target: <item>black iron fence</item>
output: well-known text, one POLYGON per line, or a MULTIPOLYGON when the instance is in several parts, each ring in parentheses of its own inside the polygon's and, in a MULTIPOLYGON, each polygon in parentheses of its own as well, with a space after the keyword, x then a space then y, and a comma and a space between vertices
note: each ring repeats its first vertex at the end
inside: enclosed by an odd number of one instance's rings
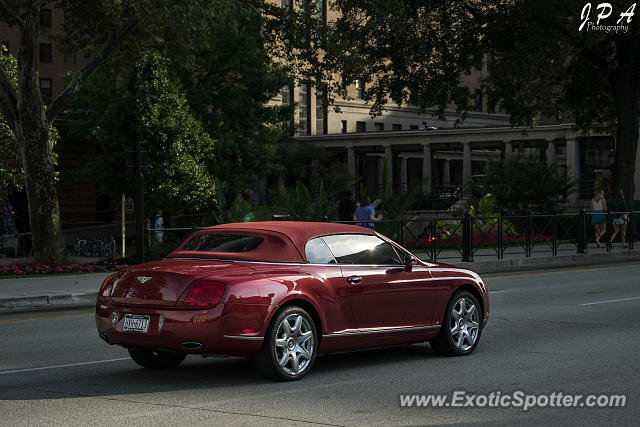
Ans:
POLYGON ((570 253, 584 253, 599 246, 606 252, 612 251, 615 243, 620 249, 633 250, 637 237, 637 231, 640 224, 640 212, 636 211, 595 214, 583 210, 577 214, 532 215, 524 216, 478 217, 466 214, 462 217, 438 218, 427 221, 415 221, 403 222, 402 233, 397 241, 415 253, 424 253, 426 258, 432 261, 458 259, 468 262, 480 257, 502 259, 506 256, 515 257, 530 257, 540 255, 554 256, 570 253), (600 238, 600 245, 596 243, 594 221, 604 220, 602 227, 604 232, 600 238))
MULTIPOLYGON (((593 214, 582 209, 579 213, 569 214, 481 217, 467 214, 452 214, 427 220, 419 219, 396 221, 383 220, 374 222, 375 230, 394 240, 424 259, 448 262, 459 260, 468 262, 479 259, 497 259, 584 253, 590 251, 633 250, 638 239, 640 224, 640 211, 612 212, 605 214, 593 214), (597 248, 595 236, 596 228, 593 221, 604 219, 603 234, 600 239, 601 248, 597 248)), ((160 259, 172 251, 192 233, 204 227, 180 227, 159 229, 145 228, 145 261, 160 259)), ((28 256, 30 252, 30 233, 5 236, 0 247, 11 243, 11 252, 18 256, 28 256)), ((127 256, 134 255, 135 243, 130 236, 127 240, 127 256)), ((120 240, 116 239, 116 245, 109 246, 109 256, 120 253, 120 240)))
MULTIPOLYGON (((578 214, 562 214, 517 216, 475 217, 468 214, 454 215, 426 220, 378 221, 374 223, 375 230, 399 243, 421 257, 433 261, 448 261, 459 260, 469 262, 479 259, 497 259, 539 256, 553 256, 576 253, 580 254, 597 249, 595 241, 595 228, 591 220, 601 214, 593 214, 582 209, 578 214)), ((604 215, 604 233, 600 239, 602 252, 608 252, 614 249, 633 250, 636 242, 640 225, 640 211, 610 212, 604 215), (616 232, 614 243, 609 242, 616 232)), ((166 255, 178 246, 190 233, 202 228, 186 228, 147 229, 147 251, 145 259, 156 259, 166 255)), ((350 221, 341 223, 352 224, 357 222, 350 221)))

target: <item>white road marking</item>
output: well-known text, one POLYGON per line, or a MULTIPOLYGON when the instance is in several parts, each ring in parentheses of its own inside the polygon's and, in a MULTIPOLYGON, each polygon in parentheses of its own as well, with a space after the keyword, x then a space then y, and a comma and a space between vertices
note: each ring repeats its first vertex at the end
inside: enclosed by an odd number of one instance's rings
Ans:
POLYGON ((88 365, 95 364, 116 362, 126 360, 131 360, 128 358, 119 358, 113 359, 106 360, 85 362, 69 364, 57 365, 41 367, 21 369, 12 370, 4 371, 0 371, 0 375, 27 372, 44 370, 60 368, 69 367, 88 365))
POLYGON ((633 300, 640 299, 640 296, 636 297, 626 298, 613 300, 601 301, 588 303, 578 304, 581 306, 585 306, 601 304, 617 302, 633 300))

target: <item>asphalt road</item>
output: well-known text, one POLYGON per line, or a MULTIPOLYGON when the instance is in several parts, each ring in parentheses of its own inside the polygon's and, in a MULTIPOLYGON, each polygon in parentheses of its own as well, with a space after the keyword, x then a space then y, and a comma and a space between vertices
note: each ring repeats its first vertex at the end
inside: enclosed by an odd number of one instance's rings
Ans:
POLYGON ((0 316, 0 425, 268 425, 297 424, 352 425, 518 424, 557 425, 638 425, 640 409, 640 263, 604 267, 582 268, 484 277, 491 291, 491 317, 477 350, 469 357, 447 358, 434 355, 428 343, 319 357, 310 376, 296 383, 267 382, 254 372, 249 361, 241 358, 202 358, 191 356, 175 371, 154 371, 142 369, 127 358, 126 350, 104 344, 96 335, 92 311, 84 310, 0 316), (625 408, 534 408, 525 412, 520 408, 479 408, 459 407, 400 408, 399 393, 447 393, 462 389, 471 394, 497 392, 588 394, 613 393, 628 396, 625 408))

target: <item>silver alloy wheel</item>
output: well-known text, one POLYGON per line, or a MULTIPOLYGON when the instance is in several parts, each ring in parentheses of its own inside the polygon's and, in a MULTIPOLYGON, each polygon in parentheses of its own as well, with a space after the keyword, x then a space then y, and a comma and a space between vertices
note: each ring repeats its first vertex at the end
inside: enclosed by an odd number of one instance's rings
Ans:
POLYGON ((479 314, 476 305, 469 299, 462 297, 455 303, 451 312, 450 323, 450 332, 454 344, 459 350, 466 351, 472 348, 478 339, 479 329, 479 314))
POLYGON ((275 351, 277 360, 283 371, 290 375, 299 375, 307 369, 315 351, 313 332, 308 320, 299 314, 293 313, 283 319, 278 326, 275 338, 275 351))

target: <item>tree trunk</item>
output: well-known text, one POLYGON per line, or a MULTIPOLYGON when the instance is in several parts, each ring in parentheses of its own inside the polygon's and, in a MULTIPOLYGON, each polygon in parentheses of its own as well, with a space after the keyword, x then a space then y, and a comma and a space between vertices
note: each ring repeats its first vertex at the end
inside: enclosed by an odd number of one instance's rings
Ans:
POLYGON ((65 245, 60 222, 59 207, 55 182, 54 166, 48 141, 49 126, 41 120, 34 120, 31 126, 23 127, 18 138, 20 145, 25 175, 25 185, 28 201, 30 225, 32 237, 32 244, 36 262, 41 263, 59 261, 64 258, 64 251, 65 245))
POLYGON ((61 260, 64 256, 64 240, 61 227, 53 161, 48 141, 50 125, 44 111, 37 78, 38 12, 32 12, 24 16, 19 53, 19 84, 17 102, 17 122, 15 126, 16 136, 22 157, 25 177, 25 185, 28 201, 32 243, 36 262, 49 262, 61 260))

